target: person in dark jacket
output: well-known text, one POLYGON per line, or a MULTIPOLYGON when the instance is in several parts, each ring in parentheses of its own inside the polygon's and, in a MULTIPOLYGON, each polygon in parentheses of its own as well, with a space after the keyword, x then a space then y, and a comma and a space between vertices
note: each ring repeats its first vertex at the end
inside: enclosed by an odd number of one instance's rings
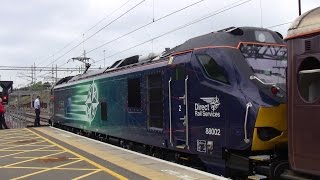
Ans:
POLYGON ((2 98, 0 98, 0 129, 4 129, 2 128, 7 129, 8 129, 8 128, 6 124, 4 115, 5 113, 5 109, 2 103, 2 98))

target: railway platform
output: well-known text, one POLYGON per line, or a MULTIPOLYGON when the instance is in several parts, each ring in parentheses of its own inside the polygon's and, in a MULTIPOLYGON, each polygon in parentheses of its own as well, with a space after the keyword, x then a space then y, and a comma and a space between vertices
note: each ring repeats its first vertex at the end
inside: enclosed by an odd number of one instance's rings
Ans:
POLYGON ((169 180, 178 179, 191 180, 200 179, 204 180, 215 179, 225 179, 225 178, 198 170, 159 159, 121 148, 95 140, 48 126, 44 127, 0 130, 0 179, 40 179, 44 179, 48 180, 53 179, 100 179, 119 179, 123 180, 128 179, 154 179, 169 180))

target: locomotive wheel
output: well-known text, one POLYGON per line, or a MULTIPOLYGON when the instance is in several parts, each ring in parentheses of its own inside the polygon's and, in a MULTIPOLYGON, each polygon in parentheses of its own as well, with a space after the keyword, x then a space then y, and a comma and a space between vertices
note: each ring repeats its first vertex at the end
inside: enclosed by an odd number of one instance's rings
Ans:
POLYGON ((271 173, 272 173, 270 178, 269 179, 281 180, 281 174, 286 170, 284 169, 289 169, 289 165, 288 161, 282 161, 275 163, 271 164, 271 173))

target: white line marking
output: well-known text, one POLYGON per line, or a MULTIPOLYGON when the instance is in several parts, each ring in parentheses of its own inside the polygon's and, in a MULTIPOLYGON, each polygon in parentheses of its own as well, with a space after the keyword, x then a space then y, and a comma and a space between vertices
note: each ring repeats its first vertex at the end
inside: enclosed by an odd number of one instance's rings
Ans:
POLYGON ((72 136, 60 133, 59 135, 69 138, 72 137, 72 136))
POLYGON ((189 167, 174 163, 164 160, 153 157, 143 154, 141 154, 137 152, 126 149, 120 148, 120 147, 109 144, 96 140, 83 136, 76 134, 63 130, 50 126, 50 128, 57 130, 83 138, 105 145, 111 147, 127 152, 137 155, 147 158, 164 163, 174 166, 191 171, 204 175, 210 177, 214 178, 218 180, 226 180, 229 178, 224 178, 226 177, 216 175, 203 171, 189 167))

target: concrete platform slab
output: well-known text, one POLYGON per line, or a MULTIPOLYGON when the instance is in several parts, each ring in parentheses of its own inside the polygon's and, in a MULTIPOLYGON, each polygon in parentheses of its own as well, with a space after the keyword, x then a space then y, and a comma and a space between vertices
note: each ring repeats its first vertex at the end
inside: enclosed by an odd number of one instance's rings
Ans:
POLYGON ((0 179, 48 179, 46 180, 55 179, 120 179, 124 180, 129 179, 146 179, 145 177, 104 161, 75 147, 73 147, 56 139, 54 139, 34 129, 24 129, 14 130, 11 129, 7 130, 2 130, 0 133, 1 144, 0 149, 0 179))
POLYGON ((108 144, 81 136, 72 133, 49 127, 45 128, 38 129, 39 131, 44 133, 49 136, 60 140, 64 142, 68 142, 69 145, 76 147, 80 147, 84 151, 94 155, 108 162, 121 167, 125 168, 130 171, 144 176, 149 179, 182 179, 186 180, 201 179, 227 179, 222 177, 211 174, 191 168, 180 165, 159 159, 121 148, 108 144))

